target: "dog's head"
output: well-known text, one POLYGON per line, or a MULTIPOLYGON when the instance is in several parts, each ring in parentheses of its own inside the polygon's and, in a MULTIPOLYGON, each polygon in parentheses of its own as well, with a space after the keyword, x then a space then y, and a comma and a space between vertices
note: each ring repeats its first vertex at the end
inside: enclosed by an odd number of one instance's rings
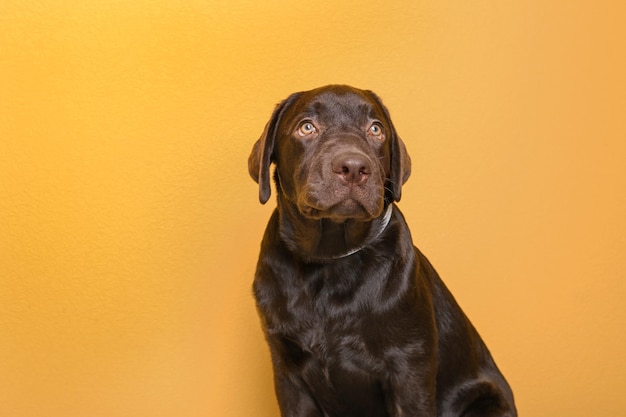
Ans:
POLYGON ((289 201, 296 205, 302 215, 311 219, 328 218, 339 221, 349 218, 368 220, 381 215, 385 202, 400 201, 402 186, 410 175, 411 162, 403 143, 396 132, 387 109, 373 92, 342 86, 333 85, 293 94, 276 107, 261 136, 254 146, 248 162, 250 175, 259 185, 259 197, 263 204, 270 198, 270 164, 275 163, 277 188, 289 201))

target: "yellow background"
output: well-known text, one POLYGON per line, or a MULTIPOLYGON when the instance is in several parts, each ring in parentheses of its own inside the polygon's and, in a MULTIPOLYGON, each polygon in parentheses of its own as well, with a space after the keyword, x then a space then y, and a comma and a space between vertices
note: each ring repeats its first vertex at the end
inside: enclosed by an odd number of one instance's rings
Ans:
POLYGON ((275 200, 261 207, 256 186, 247 174, 247 156, 276 103, 292 92, 329 83, 346 83, 376 91, 384 99, 413 159, 413 174, 405 188, 400 206, 409 220, 415 242, 427 254, 483 336, 514 389, 521 416, 619 416, 626 410, 626 258, 626 11, 619 1, 425 1, 321 0, 317 1, 175 0, 23 1, 0 2, 0 415, 13 417, 222 416, 277 416, 269 360, 250 293, 260 239, 275 200))

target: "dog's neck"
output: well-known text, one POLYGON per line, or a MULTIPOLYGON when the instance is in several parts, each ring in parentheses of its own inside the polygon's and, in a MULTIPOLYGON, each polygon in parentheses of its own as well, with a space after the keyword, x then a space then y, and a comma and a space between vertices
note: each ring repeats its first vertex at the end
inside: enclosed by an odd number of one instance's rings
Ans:
POLYGON ((393 209, 393 204, 388 204, 382 215, 369 221, 362 221, 354 219, 348 219, 342 222, 337 222, 330 219, 309 219, 302 216, 294 205, 284 199, 280 199, 279 203, 282 207, 279 223, 281 237, 292 251, 307 261, 329 261, 344 258, 359 252, 378 238, 383 232, 391 220, 393 209))

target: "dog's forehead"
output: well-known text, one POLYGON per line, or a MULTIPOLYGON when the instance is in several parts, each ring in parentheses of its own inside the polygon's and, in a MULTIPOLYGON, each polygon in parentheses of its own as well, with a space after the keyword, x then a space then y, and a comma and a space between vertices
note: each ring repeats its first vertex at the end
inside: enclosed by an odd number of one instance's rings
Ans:
POLYGON ((309 91, 302 94, 294 107, 294 116, 317 118, 327 123, 349 122, 356 123, 364 123, 373 118, 379 118, 383 114, 378 105, 366 92, 360 90, 352 89, 329 88, 309 91))

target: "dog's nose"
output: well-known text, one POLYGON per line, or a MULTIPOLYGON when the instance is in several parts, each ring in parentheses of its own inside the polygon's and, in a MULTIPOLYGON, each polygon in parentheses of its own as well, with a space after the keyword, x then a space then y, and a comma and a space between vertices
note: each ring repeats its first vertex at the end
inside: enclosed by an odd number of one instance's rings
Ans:
POLYGON ((366 183, 371 173, 371 169, 369 159, 364 155, 356 153, 348 153, 335 156, 332 161, 332 170, 347 184, 352 184, 361 185, 366 183))

